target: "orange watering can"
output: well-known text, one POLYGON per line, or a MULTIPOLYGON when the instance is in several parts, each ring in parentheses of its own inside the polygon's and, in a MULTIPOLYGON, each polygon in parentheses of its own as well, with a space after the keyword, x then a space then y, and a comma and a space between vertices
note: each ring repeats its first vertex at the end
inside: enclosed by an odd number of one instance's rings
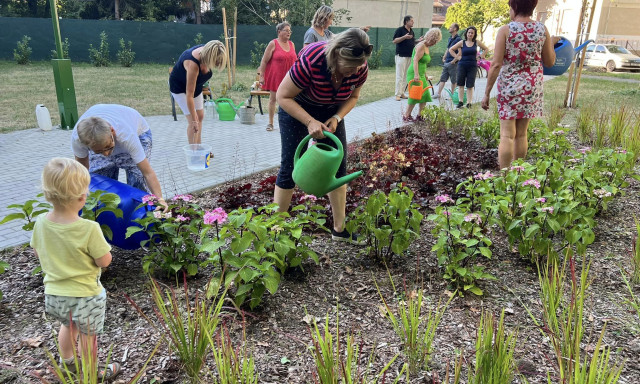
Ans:
POLYGON ((427 92, 431 86, 425 87, 423 87, 423 82, 420 80, 411 80, 409 83, 409 98, 416 100, 421 100, 425 92, 427 92))

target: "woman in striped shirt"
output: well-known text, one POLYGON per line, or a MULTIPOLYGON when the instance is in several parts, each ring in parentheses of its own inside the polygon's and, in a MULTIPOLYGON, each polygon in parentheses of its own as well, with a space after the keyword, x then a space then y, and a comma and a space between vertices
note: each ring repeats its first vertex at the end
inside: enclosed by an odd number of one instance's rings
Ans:
MULTIPOLYGON (((373 48, 366 33, 360 28, 351 28, 335 36, 328 42, 319 42, 308 45, 300 54, 299 58, 282 81, 276 95, 279 106, 279 123, 281 139, 281 164, 274 193, 274 202, 278 204, 280 211, 288 211, 295 185, 292 177, 294 153, 298 145, 308 134, 320 142, 336 147, 332 141, 325 138, 323 131, 333 132, 342 142, 345 153, 336 177, 346 176, 347 145, 345 128, 343 119, 356 104, 362 87, 367 78, 368 72, 367 60, 370 56, 373 48)), ((328 194, 332 208, 333 220, 332 239, 357 243, 356 236, 348 233, 344 228, 347 185, 343 185, 328 194)))

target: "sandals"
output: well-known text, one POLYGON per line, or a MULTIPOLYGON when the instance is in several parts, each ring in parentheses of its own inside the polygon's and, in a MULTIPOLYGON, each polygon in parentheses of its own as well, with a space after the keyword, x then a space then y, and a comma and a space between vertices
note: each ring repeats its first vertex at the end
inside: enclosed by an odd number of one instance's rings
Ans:
POLYGON ((108 382, 111 381, 121 373, 121 366, 119 363, 115 362, 114 363, 107 364, 106 369, 98 371, 98 379, 104 382, 108 382))
POLYGON ((267 124, 266 131, 273 131, 274 129, 274 128, 273 124, 267 124))

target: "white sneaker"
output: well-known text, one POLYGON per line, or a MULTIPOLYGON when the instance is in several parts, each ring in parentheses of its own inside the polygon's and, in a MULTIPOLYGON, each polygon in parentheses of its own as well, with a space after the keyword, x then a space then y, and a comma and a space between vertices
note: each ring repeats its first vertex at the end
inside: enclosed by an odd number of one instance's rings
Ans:
POLYGON ((439 99, 440 98, 440 94, 435 94, 434 97, 435 99, 439 99))

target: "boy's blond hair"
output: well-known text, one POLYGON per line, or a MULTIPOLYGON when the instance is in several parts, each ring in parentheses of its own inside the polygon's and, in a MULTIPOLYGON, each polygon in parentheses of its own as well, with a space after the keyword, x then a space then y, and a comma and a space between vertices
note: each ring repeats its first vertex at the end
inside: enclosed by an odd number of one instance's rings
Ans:
POLYGON ((54 205, 60 205, 65 206, 75 199, 79 198, 87 193, 90 182, 90 175, 85 166, 75 160, 67 158, 52 158, 45 167, 42 173, 42 187, 46 200, 50 202, 54 205))

